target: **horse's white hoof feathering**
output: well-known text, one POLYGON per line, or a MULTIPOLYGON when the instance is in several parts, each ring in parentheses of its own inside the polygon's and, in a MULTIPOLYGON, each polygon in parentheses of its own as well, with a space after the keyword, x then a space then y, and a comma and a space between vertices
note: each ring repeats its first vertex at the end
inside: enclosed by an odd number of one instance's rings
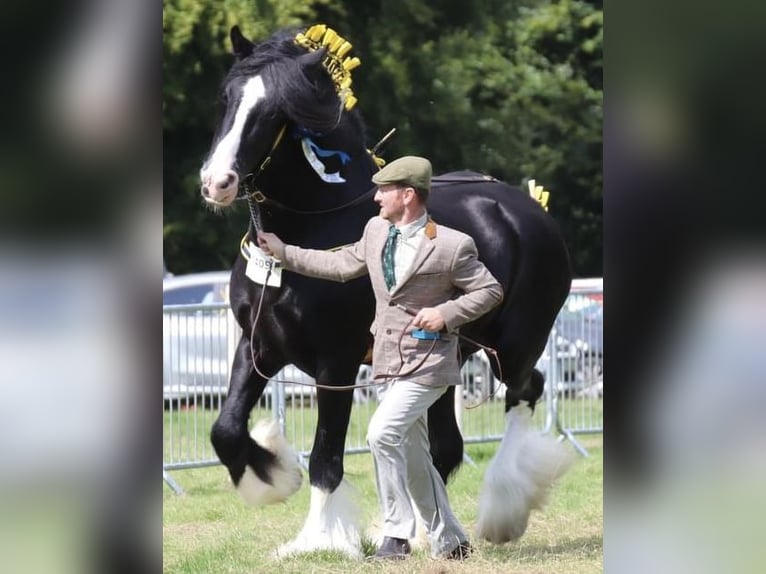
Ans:
POLYGON ((246 466, 245 471, 236 488, 242 498, 247 504, 259 506, 283 501, 296 492, 300 488, 302 481, 302 474, 297 455, 287 442, 281 433, 276 420, 262 420, 257 423, 251 432, 251 437, 262 447, 276 455, 276 459, 273 466, 269 470, 272 484, 262 481, 250 467, 246 466))
POLYGON ((531 428, 531 409, 523 402, 506 413, 506 431, 497 452, 486 473, 480 497, 476 535, 493 543, 499 544, 520 538, 526 530, 530 513, 533 509, 541 509, 546 502, 552 486, 569 468, 574 461, 574 454, 566 445, 549 436, 531 428))
POLYGON ((363 556, 360 531, 358 507, 353 499, 356 491, 344 479, 332 494, 316 487, 311 487, 311 504, 308 516, 302 529, 295 539, 279 547, 274 554, 277 559, 296 554, 322 550, 332 550, 341 552, 353 559, 361 559, 363 556))

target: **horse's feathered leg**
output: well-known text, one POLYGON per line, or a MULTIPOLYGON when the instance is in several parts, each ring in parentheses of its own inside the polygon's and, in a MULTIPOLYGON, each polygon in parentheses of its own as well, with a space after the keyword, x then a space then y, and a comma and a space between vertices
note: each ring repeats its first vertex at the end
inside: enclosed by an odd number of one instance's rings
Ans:
POLYGON ((277 551, 278 556, 321 549, 338 550, 356 558, 362 557, 358 508, 353 499, 354 492, 351 486, 343 480, 344 470, 343 462, 345 439, 350 416, 353 395, 352 391, 338 392, 318 389, 318 419, 309 468, 311 488, 311 505, 307 519, 301 531, 294 540, 281 546, 277 551))
POLYGON ((318 418, 313 447, 310 458, 310 466, 309 470, 311 485, 330 492, 334 491, 341 482, 344 474, 344 467, 343 463, 345 442, 351 410, 353 397, 353 391, 349 390, 340 392, 323 389, 318 389, 317 397, 318 403, 318 418))
MULTIPOLYGON (((243 499, 249 504, 260 505, 281 501, 295 492, 300 486, 302 478, 297 458, 285 441, 274 422, 260 423, 253 429, 252 435, 248 435, 247 422, 251 410, 262 394, 266 380, 255 371, 252 365, 249 339, 244 335, 238 344, 233 363, 229 391, 220 413, 211 430, 211 441, 218 457, 227 468, 233 482, 243 499)), ((281 365, 262 366, 258 367, 267 373, 277 372, 281 365)))
POLYGON ((494 543, 502 543, 519 538, 525 532, 530 512, 543 506, 555 481, 563 475, 573 462, 573 451, 549 435, 543 434, 530 426, 535 403, 541 395, 543 388, 543 375, 534 369, 519 385, 509 384, 506 394, 506 427, 502 441, 486 472, 480 498, 476 534, 494 543))

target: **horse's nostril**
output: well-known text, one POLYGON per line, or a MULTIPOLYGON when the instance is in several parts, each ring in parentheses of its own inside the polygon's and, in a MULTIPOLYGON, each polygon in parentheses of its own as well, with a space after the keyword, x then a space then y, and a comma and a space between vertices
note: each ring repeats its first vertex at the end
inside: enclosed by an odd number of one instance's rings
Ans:
POLYGON ((201 193, 203 196, 204 197, 210 197, 210 192, 208 186, 204 185, 202 185, 201 188, 201 193))
POLYGON ((235 173, 231 171, 228 171, 216 180, 213 187, 214 187, 216 191, 223 192, 228 191, 231 187, 236 186, 238 179, 235 173))

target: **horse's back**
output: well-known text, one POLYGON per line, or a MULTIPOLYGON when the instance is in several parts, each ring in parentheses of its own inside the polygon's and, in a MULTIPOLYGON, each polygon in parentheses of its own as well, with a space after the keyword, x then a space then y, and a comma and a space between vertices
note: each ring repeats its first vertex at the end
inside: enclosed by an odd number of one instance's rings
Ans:
POLYGON ((558 291, 568 292, 571 275, 569 257, 565 242, 557 223, 534 199, 517 187, 472 171, 457 171, 435 177, 429 200, 429 211, 437 222, 461 230, 473 237, 482 260, 504 286, 507 295, 525 286, 543 282, 559 287, 558 291))
POLYGON ((571 280, 571 267, 567 248, 558 224, 530 195, 517 187, 472 171, 458 171, 435 177, 428 203, 430 213, 436 222, 465 232, 475 240, 480 259, 504 287, 504 299, 500 306, 465 331, 472 334, 485 333, 482 339, 508 349, 508 369, 526 373, 542 351, 553 323, 569 291, 571 280), (486 333, 494 333, 493 341, 488 340, 486 333))

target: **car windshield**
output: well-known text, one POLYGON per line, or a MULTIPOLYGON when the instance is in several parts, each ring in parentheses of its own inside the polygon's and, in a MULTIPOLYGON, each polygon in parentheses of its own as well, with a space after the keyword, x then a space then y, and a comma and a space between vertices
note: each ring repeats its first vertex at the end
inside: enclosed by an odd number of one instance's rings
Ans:
POLYGON ((173 289, 169 289, 163 292, 163 305, 199 304, 203 302, 205 298, 212 290, 212 285, 199 285, 180 287, 173 289))

